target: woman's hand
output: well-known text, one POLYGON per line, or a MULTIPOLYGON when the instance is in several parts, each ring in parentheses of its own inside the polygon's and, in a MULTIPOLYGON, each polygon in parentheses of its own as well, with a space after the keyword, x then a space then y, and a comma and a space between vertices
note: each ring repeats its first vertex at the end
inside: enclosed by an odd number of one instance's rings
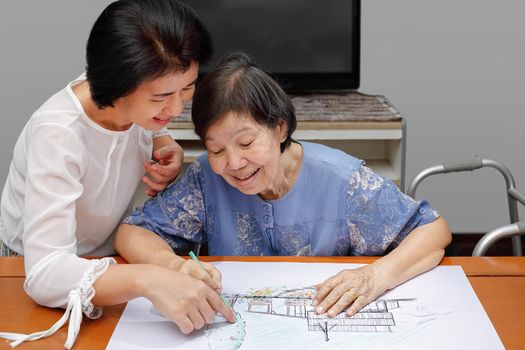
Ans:
POLYGON ((219 294, 207 284, 201 280, 196 279, 188 275, 163 266, 152 264, 112 264, 107 270, 93 285, 96 291, 92 301, 97 306, 116 305, 141 296, 150 300, 158 311, 178 326, 183 333, 188 333, 214 321, 216 313, 221 313, 228 322, 235 322, 235 316, 231 307, 224 302, 219 294))
POLYGON ((150 300, 158 311, 178 326, 183 333, 187 334, 196 329, 200 329, 206 325, 213 322, 217 312, 223 315, 226 320, 230 322, 235 322, 235 316, 233 311, 230 306, 225 304, 218 293, 207 284, 201 280, 196 279, 184 273, 156 266, 155 271, 147 276, 144 282, 145 291, 143 295, 150 300))
POLYGON ((371 264, 355 269, 346 269, 316 286, 318 290, 312 304, 317 307, 315 311, 319 314, 327 312, 329 317, 333 317, 348 308, 346 312, 349 316, 353 315, 365 306, 375 300, 387 290, 395 287, 411 278, 429 270, 439 264, 444 255, 444 250, 451 240, 451 233, 445 220, 441 217, 433 222, 417 227, 405 237, 401 243, 387 255, 382 257, 371 264))
POLYGON ((385 285, 379 277, 372 265, 368 265, 360 268, 343 270, 334 276, 317 285, 316 284, 317 292, 313 300, 313 305, 317 314, 327 313, 328 317, 334 317, 348 307, 346 314, 352 316, 368 304, 376 299, 387 290, 385 285))
POLYGON ((172 267, 179 272, 186 274, 194 278, 202 281, 219 293, 222 291, 221 276, 222 278, 220 271, 212 264, 205 262, 201 262, 205 269, 202 269, 196 261, 189 259, 180 261, 172 267))
POLYGON ((184 157, 183 150, 177 143, 173 142, 154 151, 153 156, 158 162, 153 164, 148 161, 144 161, 144 167, 148 175, 143 177, 143 181, 148 187, 145 193, 150 196, 154 196, 163 190, 173 181, 174 181, 180 172, 184 157))

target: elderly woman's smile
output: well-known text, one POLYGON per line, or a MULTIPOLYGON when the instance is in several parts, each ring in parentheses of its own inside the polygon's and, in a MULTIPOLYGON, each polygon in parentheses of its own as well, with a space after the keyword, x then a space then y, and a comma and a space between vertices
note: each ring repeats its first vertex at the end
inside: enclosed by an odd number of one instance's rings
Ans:
POLYGON ((254 171, 245 175, 241 175, 233 176, 239 183, 241 185, 245 185, 249 183, 251 183, 254 178, 254 177, 260 169, 261 168, 259 168, 254 171))

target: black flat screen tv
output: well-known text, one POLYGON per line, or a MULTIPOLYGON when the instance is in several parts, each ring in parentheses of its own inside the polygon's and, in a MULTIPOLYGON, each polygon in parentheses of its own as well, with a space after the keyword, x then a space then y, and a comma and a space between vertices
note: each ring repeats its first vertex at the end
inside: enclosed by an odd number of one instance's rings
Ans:
POLYGON ((213 38, 214 54, 212 61, 200 69, 203 74, 210 70, 220 57, 226 53, 234 51, 242 51, 253 57, 258 64, 280 82, 287 92, 295 93, 358 89, 360 80, 360 0, 184 0, 197 11, 213 38))

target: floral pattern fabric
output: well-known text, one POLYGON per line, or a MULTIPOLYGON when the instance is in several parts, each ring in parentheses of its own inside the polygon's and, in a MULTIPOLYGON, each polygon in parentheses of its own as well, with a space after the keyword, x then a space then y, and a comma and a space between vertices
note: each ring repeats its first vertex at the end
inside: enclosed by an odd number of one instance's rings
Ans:
POLYGON ((1 240, 0 241, 0 257, 14 257, 19 256, 21 255, 12 250, 1 240))
POLYGON ((196 243, 207 243, 210 255, 381 255, 397 246, 414 228, 434 221, 440 215, 425 201, 415 201, 402 193, 394 183, 377 175, 360 160, 340 151, 318 144, 303 142, 303 161, 295 184, 285 196, 276 200, 266 201, 255 195, 244 195, 212 171, 205 154, 198 158, 189 168, 184 176, 159 195, 148 200, 142 208, 136 210, 123 222, 142 227, 156 233, 168 242, 175 251, 190 248, 196 243))

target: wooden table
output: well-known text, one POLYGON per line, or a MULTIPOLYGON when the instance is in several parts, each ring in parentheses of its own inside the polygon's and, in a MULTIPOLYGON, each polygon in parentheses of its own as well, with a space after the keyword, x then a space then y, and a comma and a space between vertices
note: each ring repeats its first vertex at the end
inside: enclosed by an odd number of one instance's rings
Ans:
MULTIPOLYGON (((506 349, 525 349, 525 257, 446 257, 440 265, 461 265, 493 324, 506 349)), ((10 258, 0 257, 0 331, 9 332, 30 333, 47 329, 63 315, 63 309, 50 309, 36 305, 23 291, 24 273, 22 258, 10 258)), ((105 308, 104 316, 98 320, 84 320, 74 347, 75 350, 86 349, 105 349, 125 305, 123 304, 105 308)), ((377 258, 371 257, 202 257, 203 261, 260 261, 283 262, 324 262, 339 263, 343 262, 362 263, 371 263, 377 258)), ((62 349, 67 335, 67 327, 63 327, 55 335, 38 341, 21 344, 17 349, 62 349)), ((0 349, 11 349, 6 340, 0 338, 0 349)))

